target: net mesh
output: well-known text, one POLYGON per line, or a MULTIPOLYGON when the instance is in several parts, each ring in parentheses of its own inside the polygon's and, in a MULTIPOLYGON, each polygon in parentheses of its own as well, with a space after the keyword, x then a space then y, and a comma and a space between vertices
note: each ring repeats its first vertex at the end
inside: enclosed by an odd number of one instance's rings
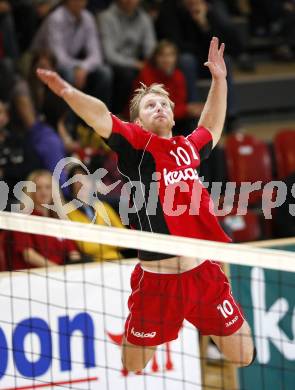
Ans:
MULTIPOLYGON (((20 214, 0 212, 1 264, 3 272, 0 276, 0 389, 64 388, 79 389, 223 389, 293 389, 295 377, 295 291, 294 264, 295 239, 263 243, 270 248, 259 248, 257 244, 246 245, 226 244, 146 233, 20 214), (230 279, 233 295, 250 326, 257 351, 257 358, 250 367, 239 369, 217 349, 208 336, 198 332, 189 315, 181 314, 185 321, 176 326, 172 314, 178 317, 187 305, 185 291, 190 282, 187 278, 174 294, 162 288, 170 283, 168 264, 161 269, 135 271, 137 250, 151 250, 155 252, 179 256, 188 256, 195 252, 199 259, 222 261, 222 269, 230 279), (179 327, 177 339, 162 343, 144 369, 132 370, 122 367, 121 352, 126 318, 130 319, 132 337, 142 345, 156 337, 152 330, 136 329, 142 321, 131 322, 129 312, 137 316, 131 305, 139 305, 135 298, 130 301, 131 287, 135 296, 139 286, 141 294, 149 294, 142 302, 146 305, 140 313, 141 318, 154 309, 154 324, 161 324, 160 332, 179 327), (161 272, 161 283, 155 286, 158 276, 152 272, 161 272), (32 248, 41 256, 36 258, 27 248, 32 248), (143 286, 139 283, 142 275, 144 271, 143 286), (162 302, 160 309, 156 310, 158 301, 162 302)), ((208 301, 204 284, 206 269, 203 261, 199 279, 195 277, 196 288, 195 297, 200 311, 198 320, 201 328, 217 326, 216 319, 202 319, 203 310, 200 301, 213 306, 229 327, 234 326, 236 318, 232 316, 232 300, 227 299, 208 301)), ((244 353, 238 338, 233 345, 241 359, 244 353)), ((210 269, 210 276, 216 284, 220 283, 219 276, 210 269)), ((138 365, 145 356, 140 353, 137 360, 138 365)), ((177 283, 184 277, 176 274, 177 283)), ((177 271, 172 266, 170 273, 177 271)), ((149 345, 145 351, 151 351, 149 345)))

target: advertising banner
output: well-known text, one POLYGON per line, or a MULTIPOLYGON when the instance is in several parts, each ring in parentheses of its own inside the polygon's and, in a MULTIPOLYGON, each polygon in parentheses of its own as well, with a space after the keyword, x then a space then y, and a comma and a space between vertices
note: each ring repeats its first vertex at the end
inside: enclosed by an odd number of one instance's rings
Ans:
MULTIPOLYGON (((275 389, 294 390, 295 386, 295 286, 294 273, 288 272, 280 272, 254 267, 241 267, 232 265, 231 269, 232 283, 234 294, 241 303, 254 334, 254 340, 257 350, 257 357, 255 363, 248 368, 239 369, 240 388, 245 390, 260 389, 275 389)), ((279 248, 281 249, 295 251, 295 246, 279 248)))
POLYGON ((41 271, 21 272, 11 274, 5 273, 0 278, 0 390, 14 390, 38 388, 62 389, 129 390, 140 389, 201 390, 198 332, 186 322, 177 339, 158 348, 154 358, 142 373, 135 374, 126 372, 122 368, 120 349, 125 319, 128 313, 127 300, 130 290, 129 280, 134 264, 117 264, 104 263, 98 264, 68 266, 41 271))

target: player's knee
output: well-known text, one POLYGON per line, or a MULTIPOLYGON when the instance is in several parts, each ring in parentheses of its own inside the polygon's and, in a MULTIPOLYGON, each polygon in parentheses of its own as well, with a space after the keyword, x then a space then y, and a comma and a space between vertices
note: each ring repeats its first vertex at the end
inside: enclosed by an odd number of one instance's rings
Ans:
POLYGON ((256 349, 254 346, 253 348, 245 351, 244 352, 237 363, 238 366, 239 364, 239 367, 247 367, 251 365, 255 361, 256 355, 256 349))
POLYGON ((144 369, 146 365, 142 362, 138 361, 134 359, 123 359, 122 357, 122 360, 123 368, 130 372, 134 372, 135 373, 140 371, 144 369))
POLYGON ((146 364, 146 360, 142 358, 144 357, 137 354, 131 353, 123 349, 121 358, 123 367, 126 370, 130 372, 136 372, 140 371, 145 368, 146 364))

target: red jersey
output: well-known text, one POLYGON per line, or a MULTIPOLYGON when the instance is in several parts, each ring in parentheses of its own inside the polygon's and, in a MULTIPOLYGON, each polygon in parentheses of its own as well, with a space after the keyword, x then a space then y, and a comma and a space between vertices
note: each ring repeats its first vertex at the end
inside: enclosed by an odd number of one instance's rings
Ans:
MULTIPOLYGON (((123 122, 113 115, 113 122, 112 133, 107 143, 118 154, 118 168, 122 174, 123 180, 130 183, 136 191, 141 192, 141 197, 133 193, 133 199, 137 213, 129 216, 132 227, 139 230, 223 242, 231 241, 220 226, 213 210, 213 205, 208 192, 199 178, 198 171, 201 161, 208 157, 212 149, 212 135, 206 128, 200 127, 195 130, 187 137, 179 136, 168 138, 162 138, 148 131, 133 123, 123 122)), ((171 255, 139 251, 139 258, 143 260, 157 260, 171 257, 171 255)))
MULTIPOLYGON (((26 249, 31 248, 47 259, 57 264, 57 265, 64 264, 68 253, 71 251, 78 250, 74 241, 36 234, 25 233, 17 231, 7 232, 7 238, 10 249, 9 253, 6 254, 8 258, 7 260, 12 262, 11 266, 12 270, 15 270, 35 268, 23 259, 23 251, 26 249)), ((34 210, 33 215, 43 216, 41 214, 34 210)))

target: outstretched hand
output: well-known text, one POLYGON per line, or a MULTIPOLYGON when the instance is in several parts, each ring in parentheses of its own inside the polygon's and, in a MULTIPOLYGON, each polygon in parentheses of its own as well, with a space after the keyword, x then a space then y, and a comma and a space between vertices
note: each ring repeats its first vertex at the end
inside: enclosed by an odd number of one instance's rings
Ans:
POLYGON ((62 98, 66 98, 67 96, 71 95, 74 89, 72 86, 59 76, 56 72, 39 68, 38 68, 36 72, 41 81, 45 84, 56 94, 62 98))
POLYGON ((227 73, 226 66, 224 60, 224 51, 225 47, 224 43, 222 43, 219 48, 219 40, 217 37, 213 37, 210 44, 208 56, 208 60, 204 65, 208 67, 211 73, 213 79, 221 79, 226 77, 227 73))

